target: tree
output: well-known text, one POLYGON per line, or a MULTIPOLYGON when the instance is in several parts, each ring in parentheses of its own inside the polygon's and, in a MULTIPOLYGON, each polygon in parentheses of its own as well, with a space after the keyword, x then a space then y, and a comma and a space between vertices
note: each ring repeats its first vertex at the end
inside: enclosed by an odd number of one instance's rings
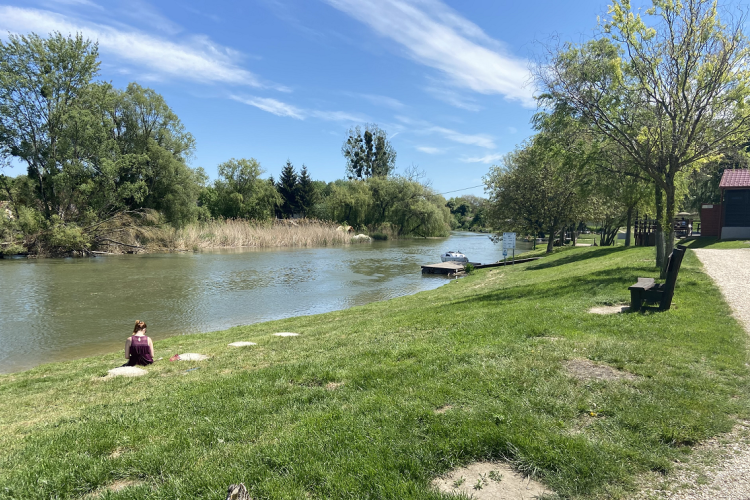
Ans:
POLYGON ((218 166, 219 177, 215 182, 213 188, 207 188, 201 195, 201 199, 207 203, 214 217, 255 219, 263 220, 272 218, 276 207, 282 203, 281 197, 276 190, 274 185, 260 178, 263 172, 258 161, 253 158, 249 159, 236 159, 232 158, 218 166))
POLYGON ((286 163, 282 170, 277 186, 278 191, 282 201, 279 207, 280 212, 284 218, 289 218, 293 217, 295 213, 299 211, 298 194, 298 176, 293 165, 289 159, 286 163))
POLYGON ((311 210, 317 201, 318 195, 316 187, 308 172, 307 167, 303 164, 296 187, 297 190, 296 195, 299 209, 304 217, 308 217, 311 210))
POLYGON ((366 124, 364 134, 359 126, 351 128, 348 132, 348 136, 342 147, 342 153, 347 162, 346 173, 348 179, 363 179, 371 177, 385 177, 391 175, 395 170, 396 153, 387 137, 386 132, 374 124, 366 124))
POLYGON ((537 75, 546 92, 542 97, 542 104, 570 108, 600 133, 620 145, 655 184, 655 202, 659 213, 663 203, 665 210, 658 222, 668 228, 668 233, 657 246, 657 263, 662 266, 662 275, 666 272, 664 255, 672 250, 674 239, 673 219, 676 211, 677 178, 680 172, 696 168, 703 161, 736 149, 750 131, 750 112, 747 103, 750 92, 750 74, 745 63, 750 55, 747 40, 742 31, 744 16, 725 24, 719 19, 716 3, 708 0, 655 1, 644 17, 634 13, 628 0, 614 0, 609 12, 611 17, 604 25, 604 37, 579 46, 567 45, 539 70, 537 75))
POLYGON ((0 41, 0 155, 16 157, 27 165, 29 177, 35 179, 44 215, 48 218, 59 212, 60 202, 57 190, 57 177, 69 174, 69 167, 78 162, 85 153, 79 150, 68 135, 70 122, 76 115, 92 80, 98 73, 98 47, 78 34, 74 37, 65 37, 58 31, 45 40, 34 33, 27 36, 9 35, 7 43, 0 41))
POLYGON ((591 181, 589 166, 591 162, 590 144, 579 133, 579 124, 569 119, 543 114, 536 117, 536 127, 541 130, 523 147, 505 156, 502 166, 493 166, 484 180, 490 201, 489 219, 497 229, 512 230, 536 236, 543 232, 549 234, 547 253, 552 253, 555 235, 560 230, 560 242, 564 241, 564 226, 578 222, 585 211, 585 195, 591 181))

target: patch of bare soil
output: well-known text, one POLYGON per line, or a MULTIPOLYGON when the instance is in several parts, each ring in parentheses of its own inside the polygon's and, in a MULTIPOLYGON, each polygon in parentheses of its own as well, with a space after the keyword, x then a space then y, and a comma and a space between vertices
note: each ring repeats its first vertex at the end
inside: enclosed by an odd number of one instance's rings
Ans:
POLYGON ((515 471, 508 464, 485 462, 477 462, 463 468, 456 469, 444 476, 433 480, 432 485, 443 493, 451 495, 466 495, 473 499, 480 500, 524 500, 537 498, 543 495, 550 495, 554 493, 540 483, 515 471))
POLYGON ((136 367, 126 366, 122 366, 109 370, 107 375, 102 379, 109 379, 115 377, 121 376, 128 377, 134 377, 146 375, 148 373, 146 370, 136 367))
POLYGON ((621 305, 601 306, 592 307, 588 312, 592 314, 596 314, 605 315, 621 313, 629 311, 629 305, 623 304, 619 304, 621 305))
POLYGON ((453 406, 451 405, 445 405, 441 407, 434 410, 434 413, 437 414, 441 414, 445 413, 453 408, 453 406))
POLYGON ((325 387, 326 389, 331 391, 335 390, 344 385, 344 382, 328 382, 325 387))
POLYGON ((608 365, 594 363, 590 360, 577 358, 568 361, 563 365, 570 375, 582 381, 597 380, 634 380, 638 378, 634 375, 624 371, 619 370, 608 365))
POLYGON ((114 493, 119 492, 127 488, 138 486, 145 484, 141 481, 131 480, 122 479, 124 480, 118 480, 105 487, 100 488, 95 491, 88 494, 83 497, 86 500, 91 500, 104 497, 105 493, 114 493))

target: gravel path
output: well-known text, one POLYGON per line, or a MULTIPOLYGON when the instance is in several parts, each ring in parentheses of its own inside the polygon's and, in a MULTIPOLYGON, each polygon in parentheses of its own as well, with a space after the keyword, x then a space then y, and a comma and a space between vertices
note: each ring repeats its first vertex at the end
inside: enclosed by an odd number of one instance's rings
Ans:
MULTIPOLYGON (((740 422, 736 428, 729 434, 712 439, 696 448, 695 459, 691 459, 692 464, 681 464, 677 466, 674 473, 660 481, 656 489, 645 490, 639 498, 664 498, 672 500, 750 500, 750 422, 740 422)), ((704 269, 720 289, 726 300, 733 310, 735 316, 750 335, 750 249, 717 250, 713 249, 695 249, 695 253, 704 265, 704 269)))

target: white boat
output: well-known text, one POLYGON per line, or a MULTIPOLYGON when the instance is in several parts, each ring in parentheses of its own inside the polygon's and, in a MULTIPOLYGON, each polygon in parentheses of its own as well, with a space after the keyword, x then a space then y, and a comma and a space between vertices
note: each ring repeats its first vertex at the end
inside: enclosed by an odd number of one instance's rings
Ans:
POLYGON ((469 262, 468 258, 463 254, 458 251, 448 251, 441 255, 441 261, 444 262, 452 261, 457 262, 469 262))

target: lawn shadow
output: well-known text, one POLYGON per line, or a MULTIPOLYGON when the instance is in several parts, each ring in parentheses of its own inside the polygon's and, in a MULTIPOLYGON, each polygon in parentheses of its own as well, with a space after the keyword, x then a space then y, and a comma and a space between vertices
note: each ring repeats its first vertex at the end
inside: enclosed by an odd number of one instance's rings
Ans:
POLYGON ((452 304, 484 303, 493 304, 521 299, 534 299, 557 298, 578 293, 583 289, 609 288, 616 285, 622 288, 624 295, 628 293, 626 288, 637 281, 638 274, 643 274, 643 270, 639 268, 628 268, 628 272, 623 272, 623 268, 616 268, 603 270, 573 279, 565 278, 561 280, 552 280, 547 282, 547 286, 542 288, 536 284, 520 285, 483 294, 469 297, 452 302, 452 304))
POLYGON ((620 252, 629 248, 624 246, 622 247, 603 247, 585 252, 576 252, 575 254, 562 257, 549 262, 545 262, 532 266, 528 266, 525 270, 541 270, 581 261, 605 256, 616 252, 620 252))
POLYGON ((704 237, 692 237, 683 239, 678 242, 678 244, 683 245, 692 249, 696 249, 703 248, 710 246, 714 244, 719 240, 715 237, 702 236, 704 237))

